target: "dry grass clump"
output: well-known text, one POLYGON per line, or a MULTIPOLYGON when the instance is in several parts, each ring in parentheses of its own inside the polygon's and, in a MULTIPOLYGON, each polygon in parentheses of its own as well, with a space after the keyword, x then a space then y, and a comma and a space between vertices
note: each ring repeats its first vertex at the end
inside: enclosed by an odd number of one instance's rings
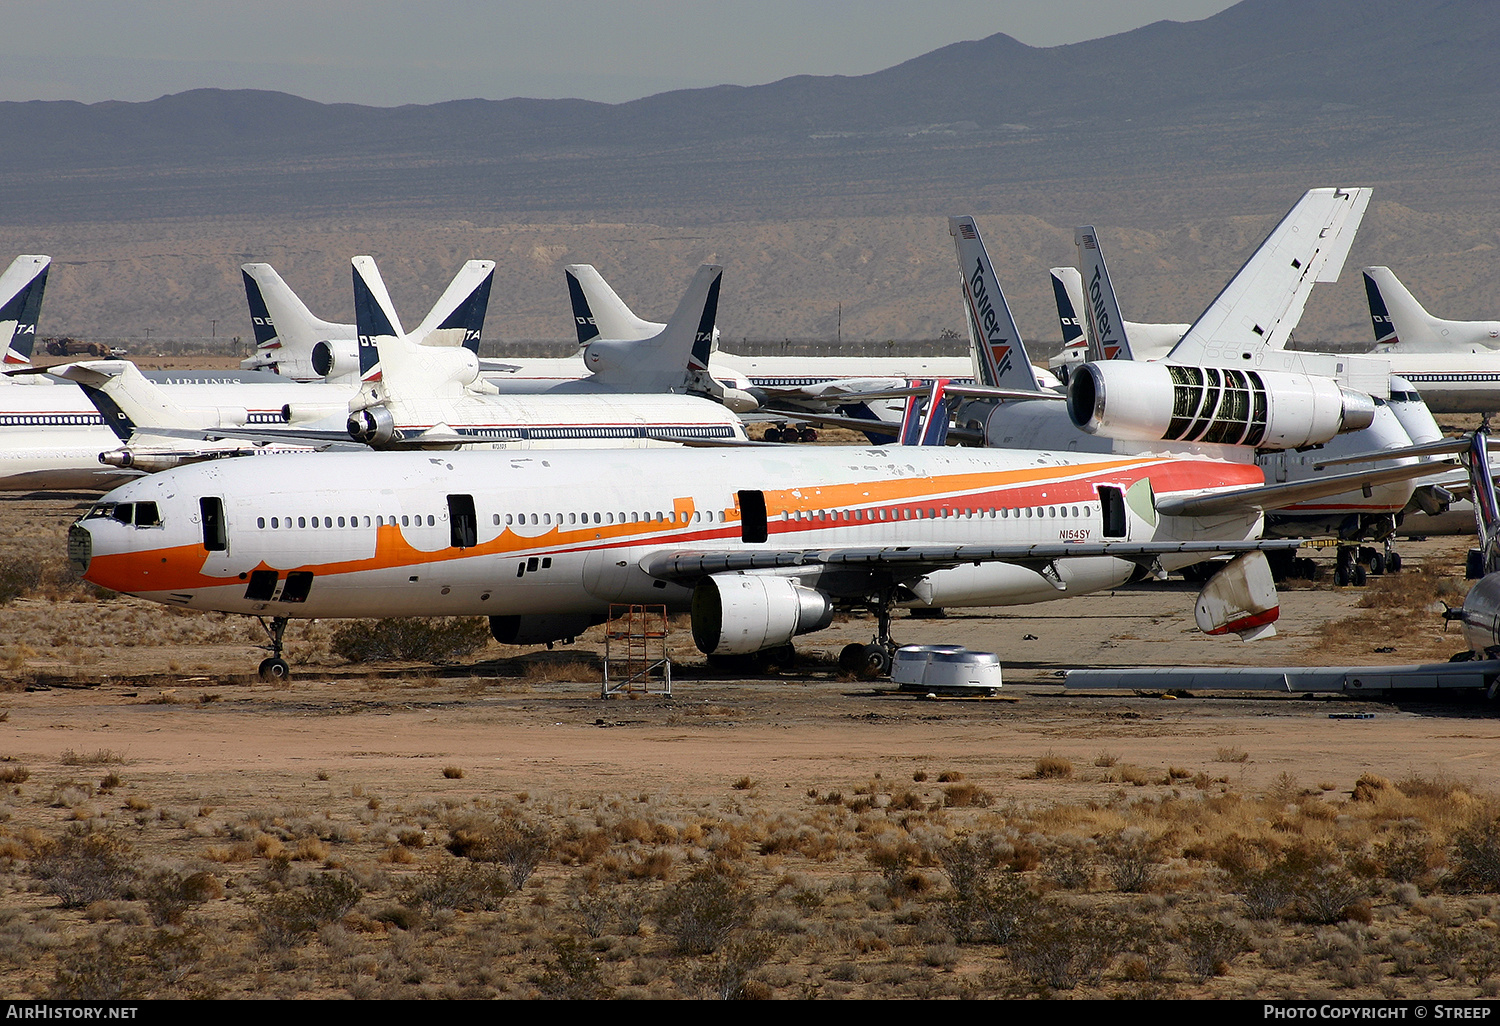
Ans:
POLYGON ((61 764, 67 766, 89 766, 125 763, 126 759, 123 753, 107 749, 101 749, 88 753, 80 753, 68 748, 58 757, 61 764))
POLYGON ((1220 746, 1216 751, 1214 761, 1222 763, 1243 763, 1248 761, 1249 755, 1245 750, 1230 746, 1220 746))
POLYGON ((1067 759, 1049 752, 1036 760, 1033 775, 1034 779, 1064 779, 1071 778, 1073 774, 1073 764, 1067 759))
POLYGON ((463 779, 465 775, 465 770, 461 767, 453 765, 448 765, 442 770, 442 774, 445 779, 463 779))

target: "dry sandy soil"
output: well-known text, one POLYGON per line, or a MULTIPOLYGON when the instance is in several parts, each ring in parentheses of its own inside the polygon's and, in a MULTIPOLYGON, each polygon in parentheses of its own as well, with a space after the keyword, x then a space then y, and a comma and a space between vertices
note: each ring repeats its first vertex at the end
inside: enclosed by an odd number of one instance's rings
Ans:
POLYGON ((1495 899, 1454 894, 1458 863, 1440 857, 1500 791, 1500 730, 1485 703, 1066 693, 1057 672, 1076 665, 1321 664, 1440 661, 1461 646, 1430 606, 1439 595, 1458 601, 1464 538, 1404 543, 1407 569, 1361 590, 1302 585, 1285 590, 1280 637, 1253 645, 1207 638, 1192 630, 1190 585, 1146 586, 1010 612, 956 611, 945 620, 898 620, 899 641, 956 642, 1001 653, 1009 700, 929 701, 880 694, 833 671, 832 653, 871 630, 858 618, 803 640, 810 664, 774 679, 730 680, 707 670, 680 629, 673 695, 599 699, 599 637, 550 653, 491 646, 453 666, 346 665, 330 652, 331 622, 289 630, 295 679, 277 687, 254 680, 259 628, 252 622, 94 596, 61 569, 62 536, 87 496, 31 496, 0 502, 5 554, 29 553, 47 569, 40 591, 4 607, 0 709, 0 908, 0 992, 8 996, 868 996, 1475 996, 1492 992, 1495 899), (1123 925, 1101 971, 1049 976, 1016 947, 967 937, 953 922, 954 843, 985 837, 991 870, 1026 882, 1067 932, 1083 914, 1123 925), (1254 920, 1229 882, 1312 858, 1360 883, 1348 907, 1316 923, 1304 912, 1254 920), (523 828, 546 833, 546 855, 518 895, 422 898, 461 872, 502 871, 463 839, 523 828), (706 880, 755 905, 710 953, 685 946, 665 903, 706 880), (1111 886, 1111 852, 1150 837, 1159 871, 1141 894, 1111 886), (357 904, 308 919, 300 896, 320 879, 343 881, 357 904), (1418 869, 1388 880, 1377 852, 1416 831, 1424 838, 1418 869), (1238 938, 1223 960, 1191 968, 1204 929, 1238 938), (95 895, 67 890, 67 868, 116 883, 95 895), (1226 831, 1260 854, 1244 863, 1226 831))

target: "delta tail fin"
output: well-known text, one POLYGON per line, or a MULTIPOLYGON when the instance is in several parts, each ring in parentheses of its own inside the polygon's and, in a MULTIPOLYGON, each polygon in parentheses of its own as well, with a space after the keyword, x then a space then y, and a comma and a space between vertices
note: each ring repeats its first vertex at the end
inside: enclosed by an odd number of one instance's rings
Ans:
POLYGON ((699 268, 669 322, 658 332, 646 338, 620 339, 601 335, 584 347, 584 362, 595 382, 619 391, 649 393, 684 390, 693 371, 706 369, 716 321, 723 267, 715 264, 705 264, 699 268))
MULTIPOLYGON (((1371 267, 1361 270, 1374 333, 1376 346, 1393 345, 1399 344, 1401 340, 1395 327, 1375 272, 1383 271, 1390 275, 1389 268, 1371 267)), ((1390 280, 1395 281, 1393 274, 1390 280)))
POLYGON ((51 260, 49 255, 19 255, 0 276, 0 342, 4 346, 3 364, 7 369, 29 365, 32 359, 38 318, 51 260))
POLYGON ((1364 267, 1363 274, 1378 344, 1397 346, 1405 352, 1480 352, 1500 346, 1500 321, 1464 320, 1448 320, 1430 314, 1388 267, 1364 267))
POLYGON ((962 280, 962 287, 976 379, 982 385, 1028 391, 1040 391, 1029 357, 973 218, 966 215, 949 217, 949 230, 954 239, 962 280))
POLYGON ((588 264, 567 265, 565 270, 579 344, 585 346, 597 338, 616 340, 643 340, 659 334, 667 325, 644 320, 634 313, 593 266, 588 264))
POLYGON ((463 346, 477 356, 494 278, 495 262, 487 260, 470 260, 462 267, 424 320, 411 334, 411 339, 421 345, 440 347, 463 346))
POLYGON ((1082 347, 1087 345, 1081 313, 1084 304, 1081 274, 1075 267, 1054 267, 1049 270, 1064 349, 1077 346, 1082 347))

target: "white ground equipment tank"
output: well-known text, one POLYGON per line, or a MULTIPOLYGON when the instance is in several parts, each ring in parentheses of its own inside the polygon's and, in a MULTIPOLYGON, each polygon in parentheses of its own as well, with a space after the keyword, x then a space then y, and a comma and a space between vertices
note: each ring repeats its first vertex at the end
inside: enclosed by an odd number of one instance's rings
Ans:
POLYGON ((952 695, 996 695, 1001 687, 1001 668, 997 655, 989 652, 970 651, 959 645, 910 645, 898 649, 893 660, 891 678, 903 691, 952 695))

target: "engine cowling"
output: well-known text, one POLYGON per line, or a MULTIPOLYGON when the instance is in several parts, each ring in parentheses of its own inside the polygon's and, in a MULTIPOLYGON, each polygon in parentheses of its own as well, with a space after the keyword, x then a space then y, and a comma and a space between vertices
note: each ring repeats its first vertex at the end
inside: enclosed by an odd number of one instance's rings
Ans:
POLYGON ((1199 367, 1123 361, 1083 363, 1069 377, 1067 405, 1071 421, 1083 431, 1116 439, 1238 445, 1267 449, 1288 449, 1324 443, 1338 434, 1370 426, 1376 409, 1370 396, 1343 388, 1331 379, 1294 373, 1233 368, 1199 367))
POLYGON ((393 416, 385 406, 374 406, 350 414, 347 423, 347 429, 350 435, 355 441, 378 448, 391 442, 397 436, 397 429, 393 416))
POLYGON ((339 378, 359 373, 358 341, 351 339, 344 340, 323 340, 314 345, 311 352, 311 362, 313 369, 318 376, 326 378, 331 377, 339 378))
POLYGON ((707 655, 749 654, 784 644, 794 636, 821 629, 831 623, 834 610, 830 597, 824 593, 801 585, 791 578, 754 574, 719 574, 702 579, 694 589, 692 600, 692 627, 695 645, 707 655))
POLYGON ((557 641, 570 642, 591 627, 603 622, 606 617, 596 614, 538 614, 525 615, 491 616, 489 622, 492 635, 500 644, 515 645, 549 644, 557 641))

